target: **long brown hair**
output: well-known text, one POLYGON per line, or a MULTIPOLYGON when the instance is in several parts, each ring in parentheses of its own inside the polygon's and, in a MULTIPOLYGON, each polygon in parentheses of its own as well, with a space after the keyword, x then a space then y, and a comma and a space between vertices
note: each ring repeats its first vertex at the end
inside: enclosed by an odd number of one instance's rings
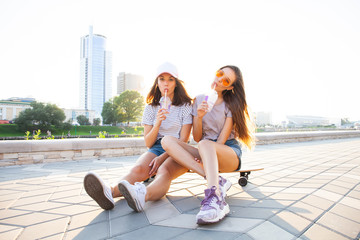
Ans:
MULTIPOLYGON (((186 103, 189 104, 193 103, 191 98, 188 94, 184 86, 184 85, 183 81, 179 80, 180 79, 175 78, 176 84, 174 91, 174 96, 172 101, 172 105, 176 106, 180 106, 186 103)), ((156 78, 152 87, 146 98, 146 103, 151 105, 154 106, 160 105, 160 103, 161 93, 157 83, 158 79, 159 78, 156 78)))
POLYGON ((227 106, 230 110, 232 114, 233 121, 236 137, 250 149, 255 145, 255 141, 254 134, 255 126, 250 117, 246 100, 246 96, 244 87, 244 83, 241 71, 238 67, 232 65, 228 65, 221 68, 220 69, 228 68, 232 69, 236 76, 236 80, 232 83, 233 89, 231 90, 225 90, 222 92, 224 100, 227 106))

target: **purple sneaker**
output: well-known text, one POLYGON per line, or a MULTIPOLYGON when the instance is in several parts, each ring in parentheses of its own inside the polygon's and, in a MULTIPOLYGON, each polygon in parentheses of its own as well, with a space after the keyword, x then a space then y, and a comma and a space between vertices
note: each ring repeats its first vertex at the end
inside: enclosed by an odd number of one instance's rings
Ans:
POLYGON ((232 184, 228 179, 227 181, 227 179, 220 176, 219 177, 219 188, 222 194, 222 196, 225 200, 226 194, 226 192, 231 188, 232 184))
POLYGON ((199 212, 196 216, 197 224, 209 224, 218 222, 224 218, 226 214, 228 214, 230 211, 228 204, 225 202, 224 198, 221 197, 221 199, 217 196, 215 192, 216 188, 214 185, 213 187, 205 190, 205 197, 201 203, 201 208, 199 212))

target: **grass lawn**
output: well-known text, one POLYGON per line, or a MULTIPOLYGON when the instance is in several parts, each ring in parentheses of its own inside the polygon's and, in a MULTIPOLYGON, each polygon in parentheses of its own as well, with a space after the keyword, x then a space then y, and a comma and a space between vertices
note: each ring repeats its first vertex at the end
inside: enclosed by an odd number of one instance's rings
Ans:
MULTIPOLYGON (((76 135, 77 136, 82 135, 89 136, 91 130, 91 135, 99 135, 100 130, 102 132, 106 131, 109 135, 113 135, 130 134, 143 134, 143 127, 127 127, 107 126, 73 126, 70 132, 72 136, 76 135)), ((25 132, 19 131, 17 129, 17 124, 0 124, 0 137, 25 136, 25 132)), ((52 132, 52 135, 57 136, 65 135, 66 136, 68 132, 63 130, 57 130, 52 132)), ((46 132, 42 132, 40 136, 46 136, 46 132)))

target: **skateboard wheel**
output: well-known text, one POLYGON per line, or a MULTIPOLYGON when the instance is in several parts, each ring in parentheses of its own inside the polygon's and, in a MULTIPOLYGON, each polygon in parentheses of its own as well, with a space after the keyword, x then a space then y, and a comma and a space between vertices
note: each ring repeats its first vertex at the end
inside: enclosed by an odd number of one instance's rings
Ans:
POLYGON ((248 182, 246 177, 240 177, 239 181, 238 179, 238 184, 243 187, 247 185, 247 181, 248 182))

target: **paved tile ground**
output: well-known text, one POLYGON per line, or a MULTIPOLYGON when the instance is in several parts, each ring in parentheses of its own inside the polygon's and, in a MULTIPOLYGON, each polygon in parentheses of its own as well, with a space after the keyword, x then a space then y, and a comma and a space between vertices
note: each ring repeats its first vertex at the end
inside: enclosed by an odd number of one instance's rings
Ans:
POLYGON ((115 210, 103 211, 85 192, 82 183, 84 175, 90 170, 95 171, 110 182, 116 180, 129 170, 138 156, 101 160, 84 160, 80 161, 9 167, 0 168, 0 239, 144 239, 148 240, 175 239, 219 239, 223 240, 250 239, 359 239, 360 225, 360 138, 299 143, 258 146, 254 152, 244 153, 243 158, 244 166, 264 167, 265 170, 252 173, 249 178, 250 182, 244 189, 237 184, 238 174, 232 173, 222 174, 234 183, 228 194, 227 201, 230 206, 231 213, 220 223, 207 226, 198 226, 194 220, 202 199, 205 181, 195 174, 187 173, 173 182, 168 195, 159 201, 147 203, 145 212, 135 213, 127 205, 124 199, 117 199, 115 210))

